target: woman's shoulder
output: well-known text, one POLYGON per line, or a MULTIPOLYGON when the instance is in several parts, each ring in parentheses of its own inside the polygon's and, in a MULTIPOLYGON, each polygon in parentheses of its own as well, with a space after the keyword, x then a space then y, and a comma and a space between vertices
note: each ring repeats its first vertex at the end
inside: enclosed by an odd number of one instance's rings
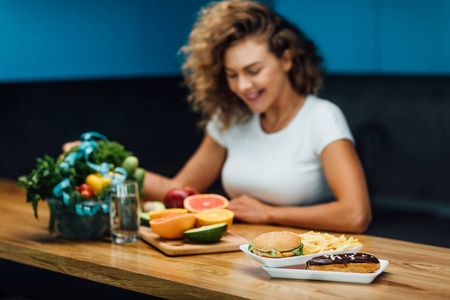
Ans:
POLYGON ((335 118, 340 118, 344 115, 342 111, 338 105, 331 101, 326 99, 321 98, 315 95, 308 95, 308 115, 312 116, 313 119, 318 120, 332 116, 335 118))
POLYGON ((212 117, 208 122, 206 126, 206 130, 210 136, 218 142, 222 146, 226 147, 230 138, 244 134, 247 132, 254 130, 257 125, 257 115, 253 114, 248 115, 247 118, 240 119, 233 117, 230 121, 229 127, 225 127, 220 117, 220 114, 216 113, 212 117))
POLYGON ((339 106, 330 100, 322 98, 316 95, 312 94, 307 96, 308 101, 311 105, 310 106, 313 111, 318 111, 316 112, 325 111, 336 110, 340 110, 339 106))

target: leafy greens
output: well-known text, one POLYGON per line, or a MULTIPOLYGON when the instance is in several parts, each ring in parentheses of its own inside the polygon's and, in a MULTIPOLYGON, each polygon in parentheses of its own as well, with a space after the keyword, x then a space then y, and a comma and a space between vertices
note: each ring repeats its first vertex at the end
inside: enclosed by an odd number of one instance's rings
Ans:
MULTIPOLYGON (((68 170, 59 167, 59 165, 69 153, 77 152, 79 147, 75 146, 69 151, 56 159, 46 155, 42 158, 37 158, 37 163, 35 168, 27 175, 20 176, 18 179, 18 185, 27 190, 26 197, 26 201, 32 204, 34 211, 35 218, 38 218, 37 209, 40 200, 46 200, 56 198, 53 192, 54 187, 65 178, 69 178, 71 185, 64 190, 70 195, 70 201, 69 205, 82 201, 87 200, 76 191, 76 187, 85 182, 85 178, 90 174, 95 173, 86 163, 84 158, 77 160, 74 165, 69 167, 68 170)), ((125 150, 124 146, 117 142, 100 140, 96 148, 89 156, 89 161, 98 165, 104 162, 109 163, 112 169, 115 167, 120 166, 126 157, 133 155, 133 153, 125 150)), ((54 209, 51 208, 49 230, 51 233, 53 231, 54 221, 54 209)), ((104 193, 99 193, 98 195, 89 200, 103 201, 104 193)))

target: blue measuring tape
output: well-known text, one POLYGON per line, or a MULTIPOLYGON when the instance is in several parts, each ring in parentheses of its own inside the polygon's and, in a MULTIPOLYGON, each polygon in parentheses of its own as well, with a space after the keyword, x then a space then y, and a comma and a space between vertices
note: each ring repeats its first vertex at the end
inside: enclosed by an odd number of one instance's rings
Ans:
MULTIPOLYGON (((90 168, 99 173, 104 177, 112 178, 110 184, 120 184, 126 179, 127 175, 126 170, 120 167, 116 167, 113 171, 113 174, 108 173, 111 169, 110 164, 105 162, 99 165, 94 164, 88 160, 90 154, 97 148, 98 144, 94 138, 108 141, 108 137, 96 132, 87 132, 82 134, 80 138, 82 142, 79 147, 77 152, 70 153, 65 157, 64 161, 59 164, 59 167, 66 170, 73 166, 78 159, 84 159, 86 163, 90 168)), ((75 204, 75 210, 78 215, 84 216, 86 215, 91 216, 97 213, 101 208, 105 212, 109 212, 109 206, 106 198, 103 204, 98 203, 94 201, 88 201, 84 204, 78 203, 75 204)), ((64 190, 71 185, 69 178, 65 178, 53 188, 53 192, 56 197, 62 197, 64 205, 69 205, 70 195, 64 190)))

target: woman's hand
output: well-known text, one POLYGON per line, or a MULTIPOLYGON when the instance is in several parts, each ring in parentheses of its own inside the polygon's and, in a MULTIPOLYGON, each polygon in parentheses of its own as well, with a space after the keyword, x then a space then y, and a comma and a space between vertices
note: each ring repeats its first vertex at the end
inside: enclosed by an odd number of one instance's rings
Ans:
POLYGON ((256 199, 247 195, 243 194, 234 198, 230 201, 229 209, 233 211, 236 219, 249 223, 260 224, 265 223, 269 223, 269 212, 273 207, 263 203, 256 199))
POLYGON ((332 143, 326 147, 321 156, 325 174, 329 186, 334 195, 336 200, 326 203, 308 206, 270 206, 246 195, 239 196, 231 200, 229 207, 235 214, 235 218, 250 223, 269 223, 293 227, 310 228, 316 230, 351 232, 361 233, 365 231, 371 220, 371 213, 368 192, 366 187, 364 174, 355 150, 351 142, 343 139, 332 143))
POLYGON ((68 142, 64 144, 63 145, 62 147, 63 153, 69 152, 68 151, 73 147, 81 144, 81 141, 77 140, 77 141, 68 142))

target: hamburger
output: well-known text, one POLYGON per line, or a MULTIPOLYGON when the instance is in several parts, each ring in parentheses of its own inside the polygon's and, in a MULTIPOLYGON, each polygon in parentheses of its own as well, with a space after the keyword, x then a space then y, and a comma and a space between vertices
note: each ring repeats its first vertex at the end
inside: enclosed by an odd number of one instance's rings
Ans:
POLYGON ((279 258, 297 256, 304 255, 302 250, 303 246, 300 236, 292 232, 286 231, 275 231, 262 234, 256 237, 253 242, 249 244, 249 251, 257 255, 264 257, 275 258, 279 258))

